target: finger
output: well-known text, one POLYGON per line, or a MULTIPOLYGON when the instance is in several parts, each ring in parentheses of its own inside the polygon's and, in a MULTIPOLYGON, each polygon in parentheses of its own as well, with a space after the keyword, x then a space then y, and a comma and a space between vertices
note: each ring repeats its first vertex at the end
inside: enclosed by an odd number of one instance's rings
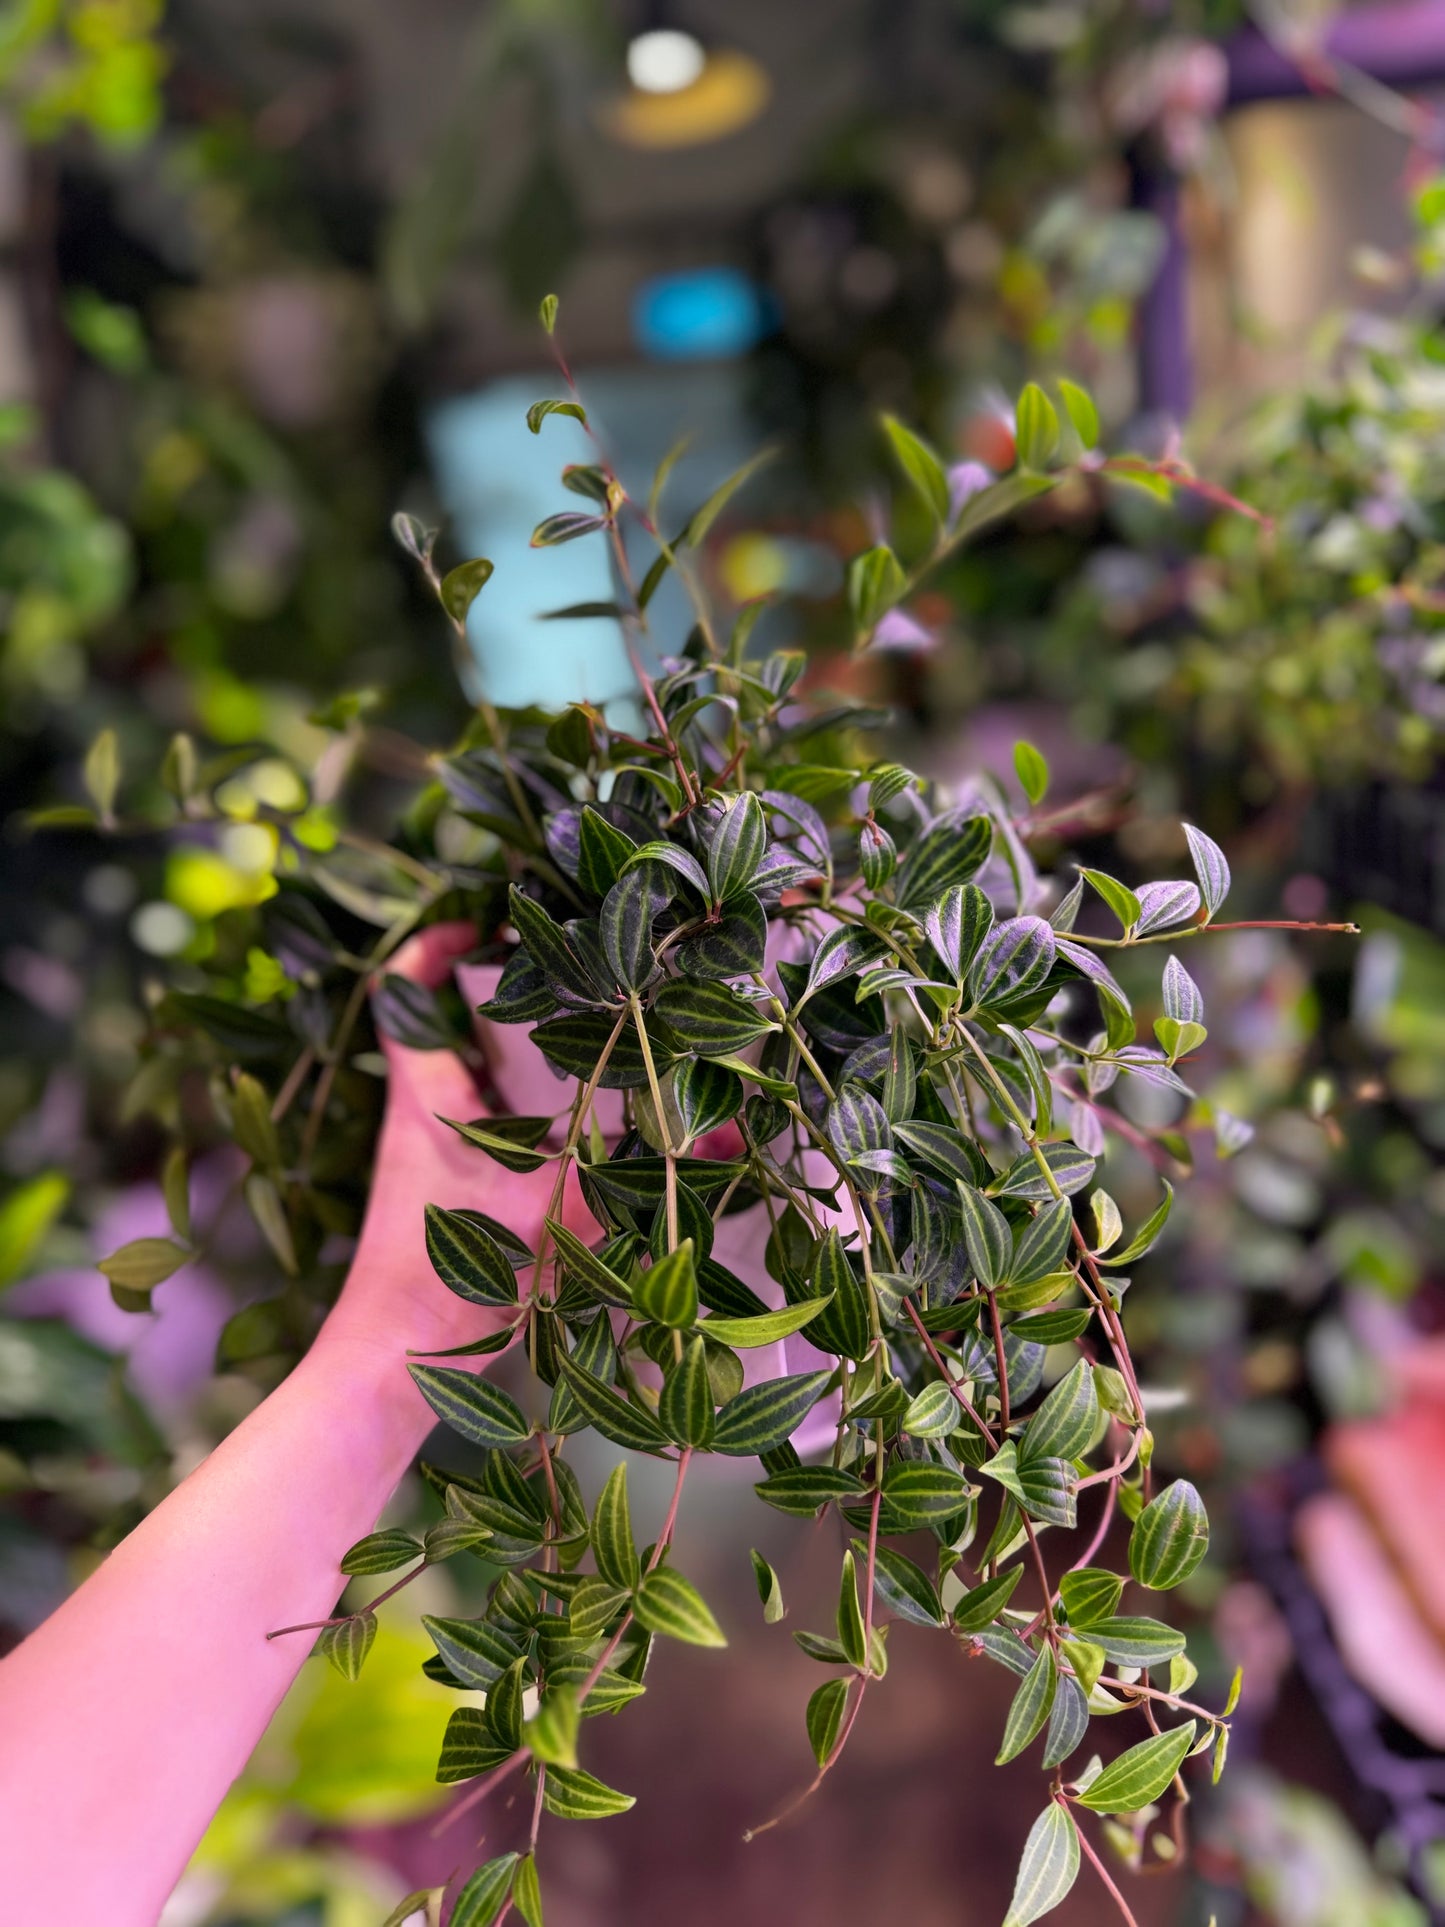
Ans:
MULTIPOLYGON (((534 1041, 531 1024, 502 1024, 484 1017, 476 1019, 475 1032, 487 1062, 488 1071, 505 1110, 519 1116, 554 1116, 570 1110, 578 1092, 575 1080, 557 1078, 534 1041)), ((459 964, 455 974, 466 1002, 474 1009, 494 996, 503 966, 497 964, 459 964)), ((605 1138, 620 1137, 623 1126, 621 1093, 601 1090, 596 1094, 593 1110, 605 1138)))
MULTIPOLYGON (((380 1043, 389 1065, 388 1120, 401 1110, 411 1114, 418 1110, 471 1119, 482 1114, 485 1108, 467 1070, 451 1050, 420 1050, 407 1047, 380 1030, 380 1043)), ((384 975, 398 975, 427 988, 436 988, 448 981, 459 957, 476 946, 477 934, 474 925, 461 920, 430 926, 407 941, 373 982, 373 995, 384 975)))
POLYGON ((458 959, 477 946, 477 931, 471 923, 459 919, 430 926, 419 932, 402 945, 386 967, 387 974, 399 975, 427 987, 436 988, 449 977, 458 959))

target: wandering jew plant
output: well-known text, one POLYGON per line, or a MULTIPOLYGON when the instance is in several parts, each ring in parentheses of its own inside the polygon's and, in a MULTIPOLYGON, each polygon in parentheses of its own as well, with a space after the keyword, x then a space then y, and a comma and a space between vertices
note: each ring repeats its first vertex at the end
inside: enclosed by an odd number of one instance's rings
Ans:
MULTIPOLYGON (((470 1875, 454 1902, 453 1927, 543 1918, 537 1871, 541 1818, 600 1819, 634 1803, 586 1769, 585 1720, 641 1696, 655 1638, 719 1647, 725 1633, 672 1554, 679 1504, 699 1454, 752 1461, 760 1501, 803 1521, 830 1514, 842 1545, 835 1624, 792 1634, 822 1674, 803 1715, 817 1773, 786 1813, 822 1784, 887 1673, 889 1621, 926 1627, 1017 1676, 997 1760, 1033 1753, 1043 1777, 1006 1927, 1022 1927, 1064 1901, 1084 1855, 1132 1918, 1088 1831, 1094 1815, 1127 1861, 1179 1850, 1191 1757, 1222 1767, 1237 1686, 1217 1708, 1197 1701, 1185 1637, 1154 1606, 1205 1558, 1210 1529, 1195 1487, 1161 1475, 1122 1316, 1129 1271, 1164 1229, 1172 1193, 1131 1227, 1094 1175, 1110 1132, 1141 1136, 1112 1106, 1121 1079, 1189 1097, 1186 1061, 1207 1039, 1201 993, 1175 951, 1221 930, 1230 870, 1208 835, 1187 829, 1193 874, 1133 888, 1094 869, 1058 883, 1035 868, 1049 770, 1035 748, 1018 745, 1021 816, 988 784, 953 799, 907 768, 870 759, 865 718, 799 698, 800 653, 748 654, 754 607, 721 632, 694 573, 698 548, 750 466, 664 540, 663 474, 642 506, 601 457, 561 477, 586 506, 542 523, 535 544, 594 538, 611 545, 617 600, 585 611, 623 625, 648 720, 639 734, 582 702, 553 715, 486 705, 388 850, 325 847, 306 808, 268 813, 289 856, 243 980, 169 995, 160 1017, 203 1038, 223 1116, 253 1163, 246 1192, 275 1250, 302 1272, 337 1221, 323 1145, 372 986, 382 1027, 423 1048, 459 1044, 443 1004, 384 965, 417 924, 461 910, 476 921, 479 954, 506 962, 483 1017, 527 1028, 559 1081, 556 1113, 453 1121, 480 1161, 554 1174, 551 1210, 535 1247, 483 1212, 429 1205, 425 1232, 437 1286, 506 1319, 464 1354, 524 1349, 536 1389, 516 1399, 456 1355, 405 1365, 444 1424, 485 1455, 478 1475, 422 1466, 446 1513, 422 1538, 388 1528, 351 1547, 341 1571, 410 1580, 434 1562, 475 1553, 502 1570, 477 1618, 429 1617, 432 1678, 486 1698, 451 1715, 437 1777, 467 1787, 456 1814, 521 1776, 534 1782, 531 1832, 470 1875), (634 1516, 624 1460, 589 1505, 567 1453, 587 1429, 674 1467, 673 1499, 661 1521, 634 1516), (682 577, 697 618, 681 649, 644 673, 649 601, 667 571, 682 577), (1143 949, 1162 960, 1161 1014, 1144 1039, 1109 959, 1143 949), (730 1219, 761 1204, 755 1283, 717 1255, 730 1219), (369 955, 346 949, 325 912, 335 904, 381 928, 369 955), (1097 1563, 1116 1514, 1131 1522, 1126 1573, 1097 1563), (573 1174, 597 1227, 583 1239, 562 1221, 573 1174), (472 826, 466 861, 447 856, 442 821, 472 826), (636 581, 626 534, 650 537, 655 560, 636 581), (359 883, 362 856, 391 880, 359 883)), ((990 520, 1051 486, 1067 466, 1106 471, 1087 395, 1061 383, 1066 422, 1037 387, 1020 398, 1015 472, 963 494, 924 443, 893 420, 883 427, 907 482, 904 554, 879 543, 850 564, 848 602, 861 649, 934 563, 990 520)), ((176 1176, 178 1239, 117 1252, 105 1269, 133 1303, 185 1256, 184 1182, 176 1176)), ((398 528, 459 631, 491 565, 435 570, 430 533, 399 517, 398 528)), ((377 1629, 372 1605, 328 1621, 317 1648, 354 1678, 377 1629)), ((751 1557, 765 1620, 784 1616, 779 1577, 756 1551, 751 1557)), ((205 820, 207 788, 181 752, 187 815, 205 820)), ((528 423, 586 412, 569 393, 534 405, 528 423)), ((115 771, 100 756, 91 770, 112 813, 115 771)), ((392 1921, 442 1897, 412 1895, 392 1921)))

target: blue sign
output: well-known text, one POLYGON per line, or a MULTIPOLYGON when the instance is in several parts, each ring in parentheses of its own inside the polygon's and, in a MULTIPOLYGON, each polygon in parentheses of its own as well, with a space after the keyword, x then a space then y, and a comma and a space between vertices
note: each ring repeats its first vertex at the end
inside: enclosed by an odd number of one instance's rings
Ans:
POLYGON ((723 359, 743 354, 767 332, 771 324, 767 296, 739 270, 729 267, 707 267, 652 277, 639 288, 633 301, 633 328, 639 347, 652 358, 667 360, 723 359))

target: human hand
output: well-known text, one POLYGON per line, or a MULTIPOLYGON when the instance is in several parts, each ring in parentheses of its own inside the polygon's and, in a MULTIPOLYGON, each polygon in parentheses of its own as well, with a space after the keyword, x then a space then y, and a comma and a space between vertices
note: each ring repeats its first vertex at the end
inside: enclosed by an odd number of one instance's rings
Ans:
MULTIPOLYGON (((485 1336, 507 1322, 504 1313, 471 1305, 451 1293, 435 1275, 425 1250, 424 1207, 428 1204, 476 1209, 497 1217, 535 1248, 555 1186, 556 1168, 550 1163, 527 1175, 510 1172, 462 1140, 440 1118, 472 1121, 488 1112, 465 1065, 452 1052, 415 1050, 383 1037, 388 1069, 388 1094, 367 1211, 352 1268, 340 1298, 323 1331, 323 1342, 345 1341, 382 1349, 393 1359, 408 1351, 435 1352, 485 1336)), ((451 923, 432 926, 408 942, 390 963, 390 971, 432 988, 444 982, 476 938, 471 924, 451 923)), ((556 1107, 569 1093, 551 1075, 528 1033, 505 1037, 506 1053, 541 1073, 539 1088, 556 1107)), ((563 1219, 582 1236, 597 1234, 572 1176, 564 1196, 563 1219)))

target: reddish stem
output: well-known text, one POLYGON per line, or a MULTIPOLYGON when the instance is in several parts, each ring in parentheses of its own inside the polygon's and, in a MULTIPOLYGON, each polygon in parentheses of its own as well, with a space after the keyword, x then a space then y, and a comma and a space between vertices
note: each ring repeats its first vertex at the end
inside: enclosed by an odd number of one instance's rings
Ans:
POLYGON ((1137 1920, 1116 1883, 1089 1841, 1071 1808, 1066 1808, 1075 1830, 1081 1849, 1094 1868, 1104 1886, 1115 1902, 1127 1927, 1138 1927, 1137 1920))

